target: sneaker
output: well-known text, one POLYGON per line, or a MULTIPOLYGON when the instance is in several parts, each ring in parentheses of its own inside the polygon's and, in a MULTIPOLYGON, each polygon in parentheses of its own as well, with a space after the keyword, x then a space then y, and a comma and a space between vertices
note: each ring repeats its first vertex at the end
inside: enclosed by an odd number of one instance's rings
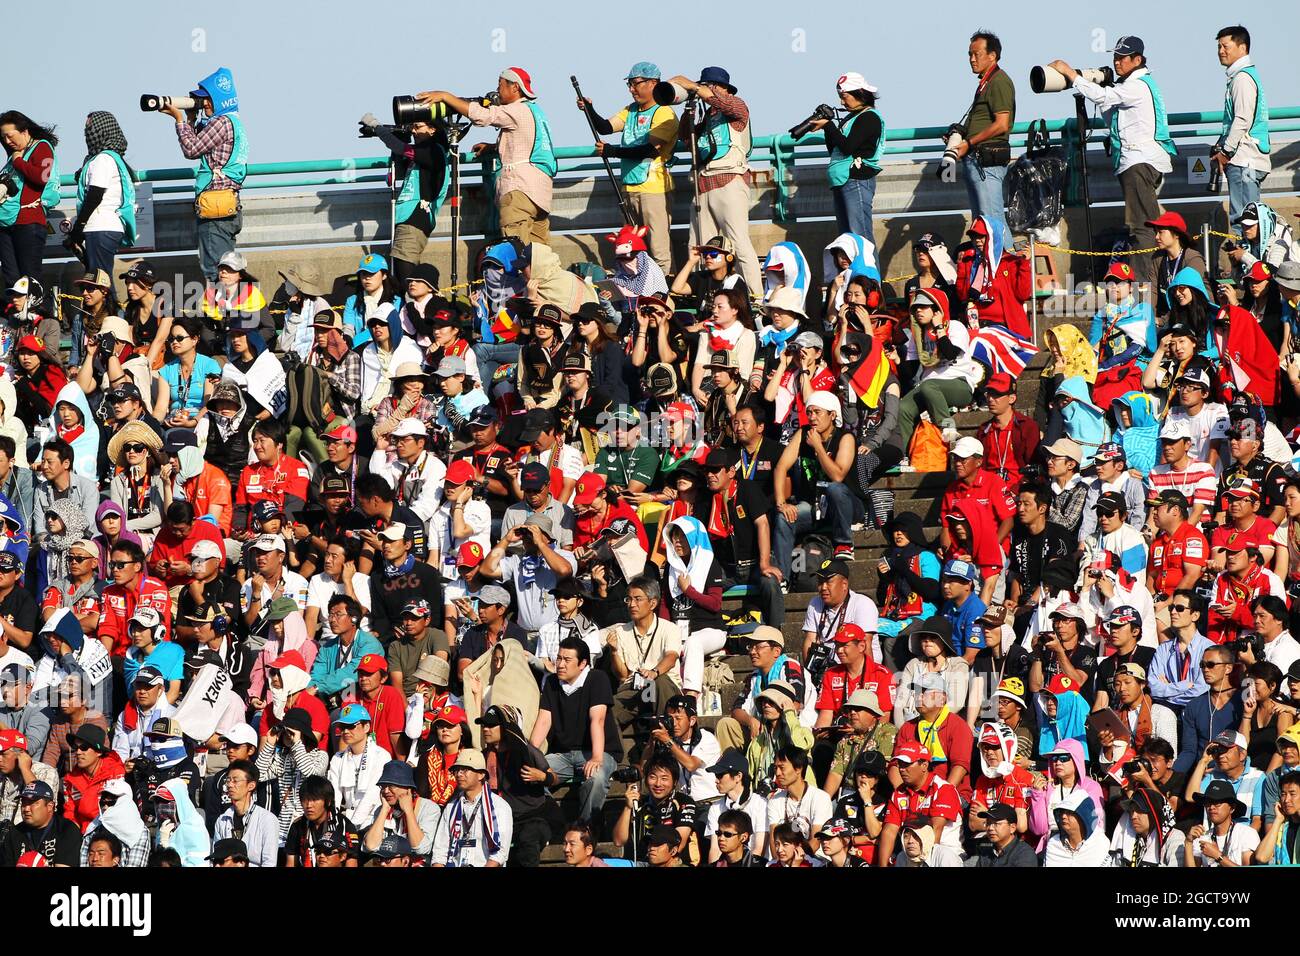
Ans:
POLYGON ((863 521, 856 521, 851 526, 851 531, 856 533, 866 531, 866 523, 863 521))
POLYGON ((834 558, 838 560, 852 560, 854 556, 854 546, 851 544, 838 544, 834 546, 834 558))

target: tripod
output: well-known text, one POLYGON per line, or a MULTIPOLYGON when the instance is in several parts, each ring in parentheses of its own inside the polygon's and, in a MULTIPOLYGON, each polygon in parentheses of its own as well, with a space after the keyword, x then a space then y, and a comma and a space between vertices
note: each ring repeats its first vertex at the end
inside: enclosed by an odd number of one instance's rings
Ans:
MULTIPOLYGON (((1088 122, 1085 99, 1081 93, 1074 93, 1075 103, 1078 157, 1085 222, 1089 250, 1094 246, 1094 237, 1091 210, 1091 202, 1087 156, 1087 148, 1091 135, 1088 122)), ((1095 268, 1090 265, 1089 270, 1091 277, 1095 279, 1095 268)))
POLYGON ((451 270, 450 286, 458 286, 459 276, 460 212, 460 157, 459 144, 470 125, 467 119, 455 114, 448 118, 444 125, 448 143, 451 168, 451 188, 452 194, 449 202, 451 213, 451 270))

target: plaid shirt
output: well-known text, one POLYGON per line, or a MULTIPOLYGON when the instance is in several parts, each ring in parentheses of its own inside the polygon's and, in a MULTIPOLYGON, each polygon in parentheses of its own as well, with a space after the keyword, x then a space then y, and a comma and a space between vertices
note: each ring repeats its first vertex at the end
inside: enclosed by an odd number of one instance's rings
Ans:
MULTIPOLYGON (((708 102, 711 109, 720 113, 729 119, 731 128, 737 132, 742 131, 750 118, 747 104, 736 95, 715 91, 708 102)), ((723 173, 714 175, 700 175, 698 188, 701 194, 724 186, 743 173, 723 173)))
POLYGON ((234 145, 234 126, 227 117, 221 116, 212 119, 200 129, 184 122, 177 122, 176 127, 177 135, 184 157, 194 160, 206 157, 213 171, 213 177, 209 189, 240 189, 240 185, 224 175, 224 167, 230 160, 234 145))
MULTIPOLYGON (((152 847, 152 841, 150 831, 146 828, 139 839, 133 844, 129 845, 123 844, 122 855, 119 860, 119 867, 131 867, 142 868, 147 866, 152 847)), ((102 828, 96 819, 87 830, 80 849, 79 865, 83 868, 88 867, 88 856, 92 837, 96 830, 102 828)))
POLYGON ((75 733, 84 724, 88 723, 102 728, 108 734, 111 729, 107 719, 100 713, 87 711, 82 718, 73 720, 62 714, 51 726, 44 753, 41 757, 42 762, 56 769, 62 777, 72 771, 72 758, 73 752, 67 741, 68 735, 75 733))
POLYGON ((313 348, 308 364, 317 366, 328 379, 333 393, 333 404, 339 406, 336 410, 348 417, 355 415, 357 403, 360 397, 362 385, 362 361, 359 353, 352 350, 347 351, 342 360, 336 362, 328 353, 313 348))

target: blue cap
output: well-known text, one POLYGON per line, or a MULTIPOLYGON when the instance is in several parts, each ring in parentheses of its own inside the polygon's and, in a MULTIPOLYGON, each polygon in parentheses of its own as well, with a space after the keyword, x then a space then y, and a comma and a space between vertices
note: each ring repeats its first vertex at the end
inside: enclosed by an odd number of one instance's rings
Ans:
POLYGON ((48 784, 39 780, 37 780, 24 786, 20 793, 20 801, 45 800, 54 801, 54 795, 53 791, 48 784))
POLYGON ((377 848, 372 852, 372 856, 382 859, 392 859, 400 857, 413 855, 414 851, 409 841, 405 836, 390 833, 383 838, 377 848))
POLYGON ((661 72, 659 67, 655 64, 648 61, 640 61, 632 66, 629 71, 626 79, 641 78, 647 78, 657 80, 661 79, 661 72))
POLYGON ((380 777, 377 782, 378 786, 388 785, 410 789, 415 789, 414 769, 404 761, 398 760, 390 760, 385 765, 380 777))
POLYGON ((702 69, 698 82, 701 84, 715 83, 726 87, 730 93, 734 94, 737 88, 731 84, 730 79, 729 72, 721 67, 713 66, 702 69))
POLYGON ((386 260, 382 255, 376 254, 369 254, 362 257, 359 263, 356 271, 359 273, 374 273, 382 270, 389 271, 389 266, 386 260))
POLYGON ((955 578, 971 582, 979 581, 978 569, 970 562, 960 559, 951 559, 943 566, 942 577, 955 578))
POLYGON ((351 726, 363 722, 368 722, 372 719, 365 707, 359 703, 351 703, 343 707, 335 721, 335 725, 342 725, 351 726))
POLYGON ((1144 43, 1141 38, 1134 36, 1126 35, 1120 37, 1116 42, 1115 46, 1111 52, 1118 56, 1144 55, 1144 43))

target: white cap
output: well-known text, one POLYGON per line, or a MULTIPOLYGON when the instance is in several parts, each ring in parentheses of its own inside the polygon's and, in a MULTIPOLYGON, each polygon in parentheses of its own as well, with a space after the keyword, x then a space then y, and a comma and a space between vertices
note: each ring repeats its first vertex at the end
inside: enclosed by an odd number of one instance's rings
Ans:
POLYGON ((821 408, 831 413, 838 424, 842 421, 842 407, 840 401, 832 392, 819 390, 812 394, 806 404, 808 408, 821 408))
POLYGON ((287 549, 284 538, 280 535, 263 534, 258 536, 252 541, 248 545, 249 550, 253 550, 270 551, 277 550, 287 554, 287 549))
POLYGON ((855 72, 847 72, 839 77, 836 84, 837 92, 844 92, 865 91, 874 95, 878 92, 878 88, 868 83, 862 74, 855 72))
POLYGON ((221 558, 221 551, 219 546, 215 542, 208 539, 200 539, 193 544, 190 549, 190 558, 192 562, 196 560, 207 560, 215 558, 221 558))
POLYGON ((962 436, 951 450, 951 457, 964 459, 976 456, 983 456, 985 452, 983 444, 977 439, 971 436, 962 436))
POLYGON ((228 729, 218 733, 219 738, 226 740, 233 744, 257 746, 258 740, 256 732, 248 723, 237 723, 228 729))
POLYGON ((138 624, 151 630, 158 628, 162 622, 161 616, 157 610, 151 606, 145 605, 139 605, 130 620, 129 624, 138 624))
POLYGON ((417 436, 428 437, 428 432, 426 426, 418 417, 407 417, 400 422, 393 430, 390 434, 393 439, 405 436, 417 436))
POLYGON ((384 540, 392 541, 403 540, 406 536, 406 525, 400 522, 396 522, 388 525, 384 530, 379 532, 378 537, 384 540))
POLYGON ((1190 440, 1192 436, 1190 426, 1186 419, 1176 419, 1170 417, 1164 424, 1158 437, 1163 440, 1190 440))

